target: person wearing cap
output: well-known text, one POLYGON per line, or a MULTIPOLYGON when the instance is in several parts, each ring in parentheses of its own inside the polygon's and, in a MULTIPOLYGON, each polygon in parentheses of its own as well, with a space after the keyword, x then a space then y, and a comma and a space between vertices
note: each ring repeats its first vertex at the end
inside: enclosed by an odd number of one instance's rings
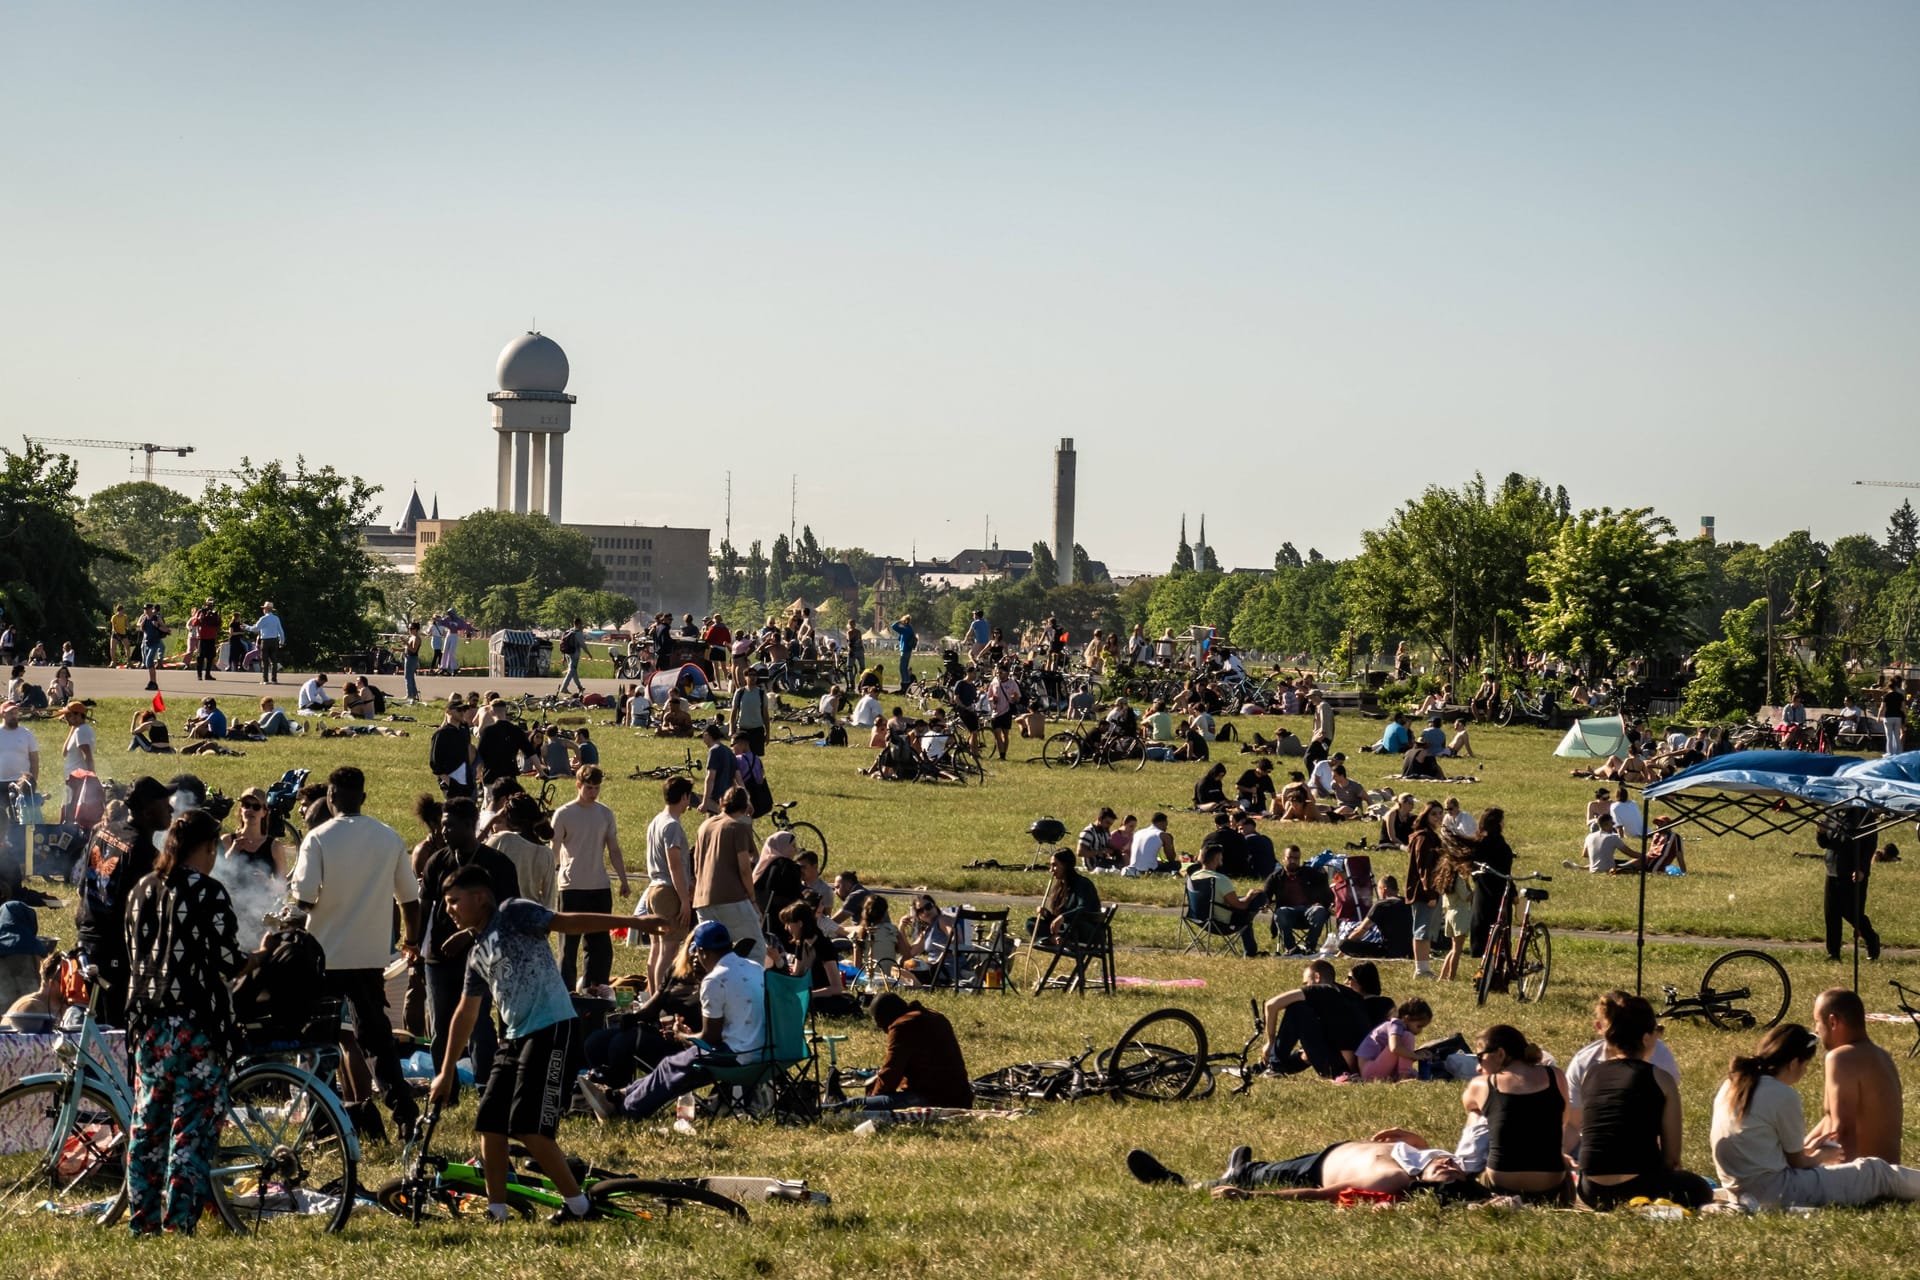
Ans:
POLYGON ((713 1077, 702 1063, 743 1059, 759 1053, 765 1044, 765 969, 761 963, 735 953, 729 928, 717 921, 705 920, 693 929, 689 941, 695 971, 700 975, 699 1002, 702 1023, 697 1032, 678 1019, 671 1036, 685 1047, 663 1058, 646 1076, 632 1084, 616 1099, 605 1087, 588 1080, 581 1083, 581 1092, 596 1115, 604 1121, 617 1115, 637 1120, 647 1118, 683 1094, 712 1083, 713 1077))
POLYGON ((56 945, 56 939, 39 935, 37 915, 25 902, 8 901, 0 904, 0 1005, 9 1013, 34 1011, 16 1010, 13 1006, 42 990, 41 960, 52 952, 56 945))
POLYGON ((228 722, 225 713, 219 708, 214 697, 204 697, 200 703, 199 710, 190 718, 186 727, 187 737, 197 739, 223 739, 227 736, 228 722))
POLYGON ((260 670, 263 683, 278 683, 281 668, 280 655, 286 639, 284 624, 276 612, 272 601, 265 601, 260 618, 246 629, 259 638, 261 654, 260 670))
POLYGON ((555 1138, 571 1074, 568 1065, 575 1027, 574 1005, 547 938, 553 932, 572 937, 619 928, 655 933, 663 922, 658 917, 551 911, 523 897, 496 897, 496 875, 478 863, 468 863, 448 877, 442 891, 444 909, 451 922, 473 939, 465 957, 459 1002, 454 1008, 429 1094, 437 1105, 451 1102, 458 1090, 457 1064, 489 1000, 497 1011, 505 1034, 486 1077, 473 1127, 480 1136, 490 1218, 503 1223, 511 1215, 507 1197, 510 1141, 523 1145, 566 1203, 547 1221, 557 1226, 596 1217, 555 1138))
POLYGON ((96 1020, 103 1026, 125 1027, 127 958, 125 930, 126 907, 131 887, 151 870, 158 851, 155 838, 173 818, 169 787, 149 775, 135 779, 126 799, 109 803, 105 818, 94 828, 82 865, 82 878, 76 910, 77 938, 88 962, 98 971, 100 988, 95 1009, 96 1020))
POLYGON ((473 709, 456 693, 448 701, 442 723, 431 736, 429 746, 429 767, 436 777, 444 797, 473 796, 475 758, 471 722, 473 709))
POLYGON ((97 776, 95 757, 95 731, 88 722, 89 710, 83 702, 71 701, 59 713, 70 728, 63 744, 63 764, 67 793, 66 803, 63 812, 63 821, 71 821, 80 808, 80 792, 86 781, 97 776))

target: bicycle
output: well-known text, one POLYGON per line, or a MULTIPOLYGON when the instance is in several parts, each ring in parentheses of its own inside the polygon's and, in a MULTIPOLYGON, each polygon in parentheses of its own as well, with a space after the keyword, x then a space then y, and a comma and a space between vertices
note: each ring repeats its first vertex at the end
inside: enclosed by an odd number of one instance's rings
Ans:
POLYGON ((685 751, 685 759, 682 764, 657 766, 651 769, 643 769, 637 765, 629 776, 629 780, 642 780, 647 779, 665 781, 677 776, 684 776, 692 779, 704 772, 704 761, 696 761, 689 746, 685 751))
MULTIPOLYGON (((354 1206, 360 1147, 339 1098, 320 1076, 298 1064, 303 1058, 318 1066, 337 1051, 340 1004, 327 1000, 297 1042, 268 1045, 236 1056, 209 1171, 212 1206, 235 1234, 255 1234, 279 1220, 321 1217, 327 1233, 342 1231, 354 1206)), ((31 1075, 0 1093, 0 1132, 38 1132, 44 1124, 49 1135, 23 1174, 0 1188, 0 1205, 25 1194, 32 1201, 88 1205, 86 1216, 102 1227, 116 1223, 127 1209, 126 1158, 135 1095, 94 1019, 99 985, 97 970, 88 969, 89 1003, 69 1009, 57 1031, 56 1053, 64 1064, 61 1071, 31 1075)))
MULTIPOLYGON (((432 1105, 402 1150, 402 1174, 371 1192, 376 1205, 417 1227, 427 1219, 461 1219, 470 1209, 475 1217, 485 1217, 489 1200, 482 1167, 431 1153, 431 1146, 442 1108, 432 1105)), ((680 1210, 694 1208, 714 1210, 743 1223, 749 1220, 747 1211, 738 1202, 686 1180, 653 1180, 615 1173, 598 1173, 590 1166, 574 1167, 583 1192, 604 1218, 616 1221, 636 1221, 670 1217, 680 1210)), ((558 1211, 566 1202, 549 1178, 539 1174, 515 1170, 508 1172, 505 1204, 523 1220, 541 1209, 558 1211)))
POLYGON ((1722 1030, 1767 1030, 1781 1021, 1790 1006, 1791 983, 1785 968, 1771 955, 1754 949, 1735 949, 1716 957, 1703 976, 1698 996, 1681 997, 1676 986, 1662 983, 1665 1001, 1659 1013, 1663 1019, 1703 1017, 1722 1030))
POLYGON ((1512 725, 1517 720, 1543 727, 1551 727, 1558 713, 1558 708, 1546 692, 1530 696, 1519 690, 1512 691, 1501 706, 1497 718, 1500 725, 1504 727, 1512 725))
POLYGON ((1099 1053, 1089 1040, 1083 1052, 1070 1060, 1018 1063, 972 1081, 976 1099, 992 1102, 1071 1101, 1103 1093, 1115 1100, 1172 1101, 1191 1097, 1207 1073, 1207 1037, 1198 1019, 1184 1009, 1164 1008, 1145 1015, 1128 1028, 1113 1048, 1099 1053))
POLYGON ((1536 1003, 1543 997, 1551 971, 1551 947, 1549 930, 1531 919, 1533 903, 1548 900, 1548 890, 1522 886, 1523 881, 1551 881, 1551 877, 1537 872, 1517 877, 1500 872, 1484 864, 1475 863, 1474 874, 1484 874, 1505 882, 1496 918, 1487 940, 1487 949, 1476 983, 1476 1001, 1483 1006, 1493 991, 1511 992, 1518 1001, 1536 1003), (1522 904, 1519 923, 1520 935, 1518 946, 1512 945, 1513 907, 1516 897, 1522 904))
POLYGON ((793 835, 797 852, 810 850, 817 855, 819 873, 823 874, 828 864, 828 846, 826 838, 818 827, 810 823, 791 819, 789 811, 799 802, 794 800, 776 803, 768 815, 775 831, 786 831, 793 835))
POLYGON ((1083 763, 1091 762, 1111 770, 1116 767, 1116 762, 1128 764, 1136 772, 1144 769, 1147 758, 1144 742, 1136 736, 1120 737, 1106 730, 1102 724, 1083 731, 1071 729, 1059 730, 1043 742, 1041 758, 1045 767, 1077 768, 1083 763))

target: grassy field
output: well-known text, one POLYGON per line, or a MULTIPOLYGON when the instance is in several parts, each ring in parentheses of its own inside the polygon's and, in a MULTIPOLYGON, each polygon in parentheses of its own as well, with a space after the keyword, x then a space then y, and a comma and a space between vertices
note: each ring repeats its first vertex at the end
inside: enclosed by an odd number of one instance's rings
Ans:
MULTIPOLYGON (((1920 1217, 1898 1208, 1794 1218, 1657 1223, 1551 1211, 1506 1213, 1414 1207, 1378 1214, 1317 1206, 1229 1205, 1132 1184, 1120 1163, 1129 1146, 1149 1146, 1176 1168, 1211 1176, 1237 1141, 1282 1157, 1394 1123, 1451 1146, 1461 1116, 1455 1084, 1343 1087, 1293 1079, 1259 1082, 1249 1095, 1159 1106, 1087 1100, 1006 1122, 886 1131, 866 1139, 834 1125, 796 1131, 725 1121, 686 1139, 649 1126, 607 1130, 573 1119, 562 1130, 563 1146, 642 1174, 747 1173, 805 1177, 835 1198, 827 1211, 767 1205, 748 1227, 711 1230, 680 1220, 646 1229, 442 1228, 415 1233, 372 1212, 356 1214, 344 1236, 250 1244, 209 1230, 201 1239, 142 1245, 159 1266, 188 1275, 356 1276, 413 1267, 514 1277, 670 1266, 683 1274, 821 1276, 885 1270, 915 1274, 1234 1276, 1279 1267, 1335 1276, 1406 1272, 1445 1275, 1726 1275, 1777 1267, 1783 1257, 1820 1274, 1902 1274, 1920 1241, 1920 1217)), ((1099 803, 1142 815, 1183 805, 1199 768, 1152 764, 1143 772, 1050 771, 1021 761, 1035 746, 1020 741, 982 789, 881 784, 856 775, 868 752, 775 745, 768 761, 774 791, 827 831, 834 867, 856 867, 870 884, 929 887, 945 899, 977 892, 1037 892, 1039 876, 960 869, 975 858, 1026 859, 1029 821, 1050 814, 1076 829, 1099 803)), ((1128 990, 1114 997, 938 996, 934 1002, 953 1017, 974 1074, 1023 1058, 1070 1055, 1089 1041, 1107 1045, 1138 1015, 1166 1003, 1192 1008, 1220 1048, 1236 1048, 1248 1031, 1247 1002, 1298 982, 1296 962, 1181 957, 1171 917, 1122 911, 1120 970, 1146 978, 1203 977, 1204 989, 1128 990)), ((1557 927, 1624 930, 1633 924, 1632 883, 1561 872, 1560 859, 1575 855, 1589 783, 1571 780, 1544 732, 1478 730, 1480 783, 1449 788, 1472 810, 1501 804, 1522 865, 1557 876, 1541 916, 1557 927)), ((1692 876, 1649 884, 1649 926, 1660 931, 1804 941, 1819 936, 1819 866, 1787 856, 1808 841, 1691 841, 1692 876)), ((1631 941, 1562 938, 1555 945, 1552 987, 1541 1006, 1476 1008, 1465 985, 1422 985, 1442 1032, 1510 1019, 1563 1059, 1586 1040, 1594 996, 1634 977, 1631 941)), ((423 786, 428 708, 408 739, 293 740, 247 745, 245 758, 191 761, 202 777, 231 794, 290 768, 361 764, 373 784, 369 808, 415 838, 409 800, 423 786)), ((126 1270, 125 1238, 54 1220, 22 1219, 0 1229, 0 1267, 19 1275, 102 1275, 126 1270)), ((1741 1038, 1682 1023, 1668 1035, 1684 1067, 1689 1167, 1711 1172, 1706 1133, 1711 1095, 1741 1038)), ((635 852, 659 784, 624 779, 631 768, 679 760, 684 748, 608 727, 596 734, 613 781, 606 791, 635 852)), ((1903 865, 1875 876, 1873 916, 1891 944, 1920 937, 1903 865)), ((101 706, 103 770, 121 777, 149 768, 167 775, 190 762, 120 754, 130 703, 101 706)), ((1649 980, 1696 984, 1713 948, 1659 944, 1648 949, 1649 980)), ((1806 1021, 1815 992, 1845 976, 1816 953, 1784 953, 1795 986, 1794 1017, 1806 1021)), ((1345 717, 1338 736, 1360 781, 1373 784, 1386 766, 1356 752, 1378 724, 1345 717)), ((1891 957, 1862 974, 1870 1008, 1887 1008, 1885 978, 1920 981, 1920 964, 1891 957)), ((1102 895, 1131 903, 1171 905, 1173 885, 1101 877, 1102 895)), ((1321 826, 1276 834, 1311 851, 1343 844, 1353 830, 1321 826)), ((854 1023, 843 1061, 874 1062, 880 1038, 854 1023)), ((1196 847, 1207 825, 1199 815, 1173 813, 1179 846, 1196 847)), ((370 1150, 363 1180, 389 1177, 395 1151, 370 1150)), ((1390 995, 1414 991, 1408 965, 1386 965, 1390 995)), ((1902 1054, 1912 1034, 1877 1025, 1881 1042, 1902 1054)), ((46 773, 57 767, 59 737, 46 727, 46 773)), ((638 966, 641 952, 621 950, 615 967, 638 966)), ((42 923, 70 938, 70 919, 42 923)), ((471 1101, 443 1132, 466 1124, 471 1101)), ((1817 1070, 1802 1092, 1818 1099, 1817 1070)))

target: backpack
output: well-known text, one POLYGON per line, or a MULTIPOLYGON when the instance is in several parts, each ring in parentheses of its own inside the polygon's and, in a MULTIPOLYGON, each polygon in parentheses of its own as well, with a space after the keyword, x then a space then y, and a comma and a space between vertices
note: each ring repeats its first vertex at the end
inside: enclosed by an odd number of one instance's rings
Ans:
POLYGON ((579 640, 577 631, 570 629, 561 636, 559 648, 562 654, 571 655, 577 652, 579 648, 579 640))
POLYGON ((316 1012, 326 973, 325 951, 315 937, 303 929, 282 928, 267 935, 262 944, 260 963, 234 981, 231 988, 234 1019, 246 1029, 251 1042, 282 1043, 307 1039, 307 1027, 316 1012))
POLYGON ((772 810, 773 800, 770 787, 766 780, 763 763, 756 755, 751 771, 743 765, 737 771, 736 782, 747 790, 752 805, 751 816, 756 819, 766 816, 772 810))
POLYGON ((831 747, 844 747, 849 745, 847 731, 843 725, 836 723, 829 728, 826 737, 827 745, 831 747))

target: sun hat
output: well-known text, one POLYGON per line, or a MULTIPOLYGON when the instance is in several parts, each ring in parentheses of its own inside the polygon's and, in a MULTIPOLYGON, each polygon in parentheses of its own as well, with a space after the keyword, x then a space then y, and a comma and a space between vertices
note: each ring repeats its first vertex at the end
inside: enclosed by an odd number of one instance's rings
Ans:
POLYGON ((77 712, 84 718, 90 716, 90 708, 83 702, 76 700, 70 702, 58 713, 63 717, 77 712))

